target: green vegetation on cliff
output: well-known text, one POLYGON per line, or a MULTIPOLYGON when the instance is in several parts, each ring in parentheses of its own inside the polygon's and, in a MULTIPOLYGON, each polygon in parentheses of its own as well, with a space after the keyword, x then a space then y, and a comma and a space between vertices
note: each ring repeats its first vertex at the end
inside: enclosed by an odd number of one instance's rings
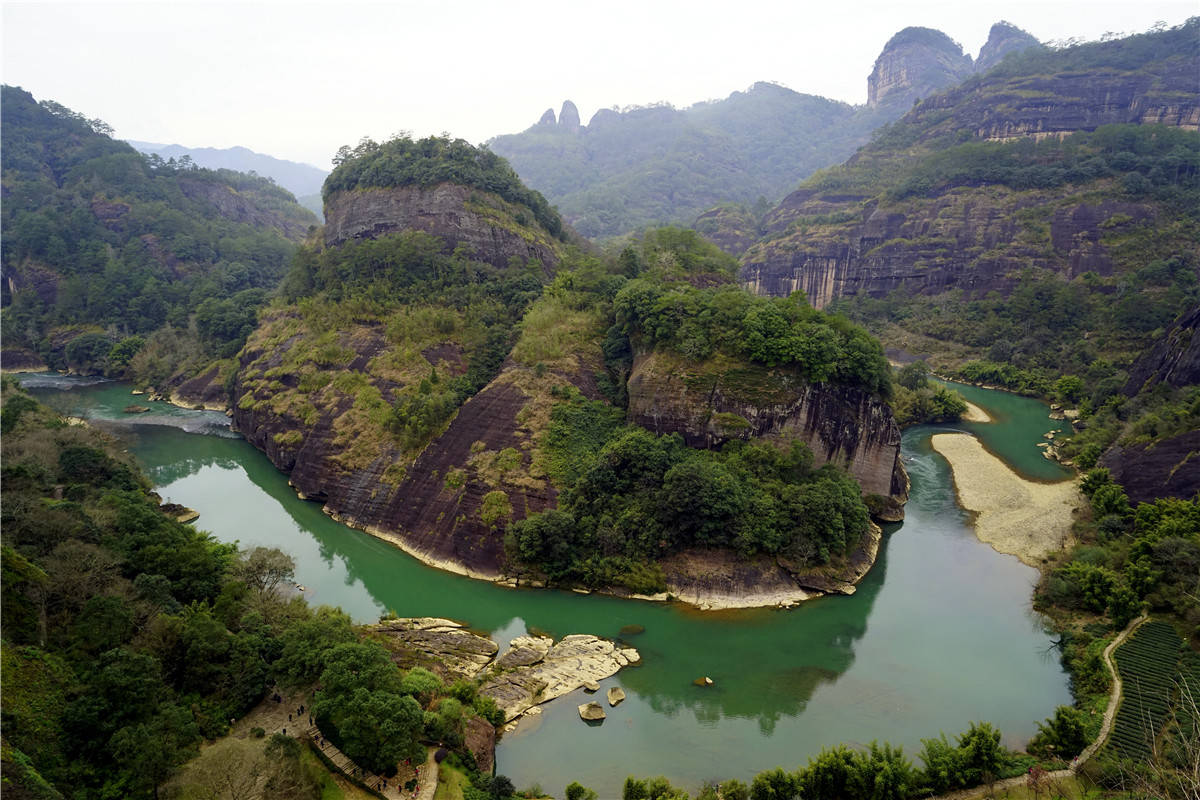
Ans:
POLYGON ((365 138, 354 148, 342 146, 334 160, 335 168, 323 186, 323 197, 327 200, 336 192, 367 188, 386 188, 411 185, 427 187, 446 182, 468 186, 496 194, 509 201, 525 206, 542 226, 553 235, 565 239, 566 235, 559 216, 541 194, 526 187, 505 160, 486 148, 476 147, 461 139, 430 137, 418 140, 400 136, 381 143, 365 138))
POLYGON ((254 312, 283 275, 296 241, 317 219, 297 205, 289 193, 265 179, 224 170, 201 170, 188 161, 177 162, 142 156, 126 144, 109 138, 110 129, 100 120, 88 120, 52 101, 38 103, 23 89, 3 86, 3 270, 3 335, 6 348, 22 347, 35 351, 52 367, 124 372, 148 335, 169 328, 192 340, 193 370, 211 359, 235 354, 254 322, 254 312), (91 334, 87 347, 68 352, 66 345, 83 334, 91 334))
POLYGON ((555 582, 601 587, 622 584, 639 593, 665 589, 653 565, 656 560, 686 548, 730 548, 747 557, 761 553, 781 556, 797 567, 825 564, 859 544, 870 520, 859 486, 841 470, 829 465, 814 471, 811 453, 803 443, 730 442, 720 452, 686 447, 679 435, 657 436, 636 425, 623 425, 623 415, 606 405, 577 398, 555 405, 541 446, 549 475, 560 491, 558 507, 510 525, 506 546, 511 557, 536 568, 555 582))

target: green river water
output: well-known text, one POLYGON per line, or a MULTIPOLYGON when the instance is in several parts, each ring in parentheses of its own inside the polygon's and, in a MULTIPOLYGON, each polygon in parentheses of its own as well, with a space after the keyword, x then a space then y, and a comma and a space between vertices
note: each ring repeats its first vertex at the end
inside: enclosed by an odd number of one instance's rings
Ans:
POLYGON ((640 650, 644 665, 626 669, 601 685, 621 685, 629 697, 600 726, 584 725, 575 712, 583 693, 553 701, 498 744, 498 769, 522 788, 536 782, 557 797, 572 779, 597 790, 602 798, 618 797, 625 775, 663 775, 694 791, 707 779, 749 778, 766 768, 800 766, 823 748, 841 742, 864 744, 876 739, 901 744, 914 759, 922 738, 961 732, 972 720, 987 720, 1004 731, 1006 744, 1019 746, 1071 694, 1051 639, 1029 601, 1037 572, 979 542, 955 499, 948 466, 927 444, 933 430, 970 430, 1022 474, 1041 480, 1066 479, 1069 473, 1040 456, 1041 434, 1056 427, 1043 403, 1009 394, 955 385, 997 419, 993 424, 913 428, 904 433, 903 456, 913 484, 905 522, 890 526, 877 563, 853 596, 819 598, 789 610, 698 612, 686 607, 556 591, 513 590, 431 569, 389 545, 333 521, 314 503, 299 500, 267 458, 231 432, 222 413, 189 411, 130 397, 128 385, 49 376, 23 376, 23 384, 63 413, 84 417, 117 434, 140 461, 164 498, 199 511, 198 525, 222 540, 281 548, 293 555, 310 603, 339 605, 359 621, 373 621, 390 609, 403 616, 442 616, 461 620, 504 643, 530 629, 558 636, 585 632, 618 639, 623 626, 640 625, 646 630, 625 640, 640 650), (154 407, 148 414, 124 415, 121 409, 133 401, 154 407), (699 676, 711 676, 716 685, 703 689, 691 683, 699 676))

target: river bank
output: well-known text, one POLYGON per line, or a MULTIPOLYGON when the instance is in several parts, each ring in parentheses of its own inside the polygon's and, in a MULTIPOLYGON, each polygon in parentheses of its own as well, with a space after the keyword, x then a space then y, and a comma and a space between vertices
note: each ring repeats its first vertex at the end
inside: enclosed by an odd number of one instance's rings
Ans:
POLYGON ((1075 508, 1082 502, 1074 479, 1050 484, 1021 478, 1000 459, 986 450, 978 439, 965 433, 937 433, 930 438, 930 445, 950 464, 956 494, 963 508, 975 514, 975 528, 978 538, 1000 552, 1017 556, 1024 563, 1036 567, 1048 556, 1065 548, 1068 543, 1075 508))

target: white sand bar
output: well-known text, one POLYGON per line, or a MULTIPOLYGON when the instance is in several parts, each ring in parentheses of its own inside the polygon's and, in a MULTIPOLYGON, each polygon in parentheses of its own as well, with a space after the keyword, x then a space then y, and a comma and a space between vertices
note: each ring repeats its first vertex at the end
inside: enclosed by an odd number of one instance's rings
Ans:
POLYGON ((961 417, 963 421, 979 423, 987 423, 992 422, 991 416, 982 408, 968 401, 966 402, 967 410, 961 417))
POLYGON ((962 507, 977 514, 975 528, 978 538, 1000 552, 1017 556, 1021 561, 1032 566, 1038 565, 1043 557, 1063 549, 1070 534, 1074 509, 1082 502, 1074 479, 1048 484, 1023 479, 1009 468, 1002 460, 988 452, 976 438, 963 433, 939 433, 931 437, 931 446, 950 463, 957 495, 962 507))

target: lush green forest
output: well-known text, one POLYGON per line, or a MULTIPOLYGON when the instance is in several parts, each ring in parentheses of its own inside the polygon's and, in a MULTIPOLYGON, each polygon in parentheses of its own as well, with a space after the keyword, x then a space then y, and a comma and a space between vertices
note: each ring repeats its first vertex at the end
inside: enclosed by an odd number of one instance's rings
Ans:
POLYGON ((49 366, 121 373, 138 367, 136 357, 148 340, 184 337, 188 345, 178 349, 168 371, 180 366, 185 350, 194 365, 235 354, 255 324, 255 311, 283 276, 298 241, 317 220, 270 180, 228 171, 200 169, 190 162, 147 157, 109 136, 110 130, 101 120, 90 120, 50 100, 39 103, 22 89, 4 86, 1 95, 5 122, 2 130, 4 203, 0 218, 4 231, 2 263, 5 274, 3 328, 5 348, 23 347, 36 352, 49 366))
MULTIPOLYGON (((31 399, 7 376, 3 381, 2 553, 5 789, 26 797, 154 797, 204 741, 226 736, 232 723, 270 695, 272 686, 303 691, 322 686, 311 710, 323 734, 363 765, 389 773, 404 758, 424 758, 423 740, 460 751, 464 725, 472 715, 502 722, 494 703, 468 681, 447 686, 426 669, 399 670, 384 646, 355 628, 340 609, 310 609, 302 598, 286 591, 295 564, 280 551, 223 544, 168 514, 136 468, 103 434, 87 426, 71 426, 31 399)), ((320 777, 293 738, 278 736, 264 740, 258 762, 267 797, 320 798, 320 777)), ((239 760, 225 769, 250 768, 239 760)))

